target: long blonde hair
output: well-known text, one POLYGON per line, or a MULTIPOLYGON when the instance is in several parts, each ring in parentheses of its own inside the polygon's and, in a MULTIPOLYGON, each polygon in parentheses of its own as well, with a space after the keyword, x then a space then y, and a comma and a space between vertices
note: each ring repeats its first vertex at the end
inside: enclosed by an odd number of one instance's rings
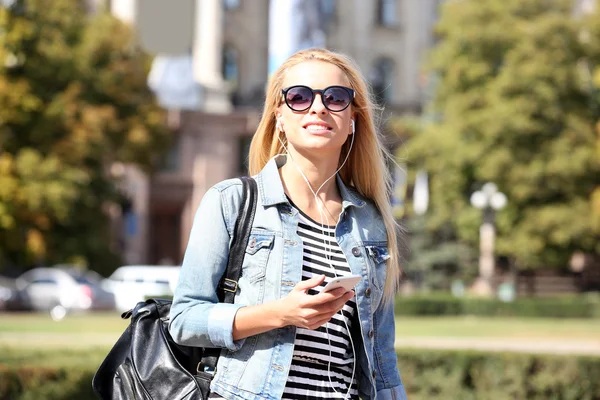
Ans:
MULTIPOLYGON (((398 239, 398 225, 393 216, 389 198, 392 188, 392 181, 385 160, 392 157, 382 143, 380 135, 376 130, 373 116, 374 104, 365 80, 354 62, 347 56, 324 49, 308 49, 296 53, 289 58, 274 72, 269 81, 263 113, 256 132, 251 143, 249 154, 249 171, 252 176, 259 173, 269 160, 278 154, 285 153, 285 149, 276 136, 276 110, 282 103, 282 89, 285 75, 290 68, 305 61, 323 61, 337 66, 344 72, 355 95, 352 105, 352 110, 355 115, 356 129, 353 148, 346 163, 339 173, 344 183, 352 186, 363 196, 374 201, 383 218, 387 233, 388 251, 391 257, 387 262, 387 277, 384 290, 384 299, 386 303, 391 302, 394 298, 401 275, 398 239)), ((340 165, 349 150, 350 141, 346 141, 340 153, 340 165)))

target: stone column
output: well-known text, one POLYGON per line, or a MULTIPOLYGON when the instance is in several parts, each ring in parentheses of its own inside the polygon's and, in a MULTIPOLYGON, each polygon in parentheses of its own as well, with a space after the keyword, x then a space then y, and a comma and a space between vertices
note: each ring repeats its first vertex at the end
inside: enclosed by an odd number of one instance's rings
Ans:
POLYGON ((110 10, 113 15, 118 18, 127 23, 131 24, 135 23, 136 15, 136 0, 112 0, 110 3, 110 10))
POLYGON ((494 211, 489 207, 483 210, 484 215, 482 224, 480 227, 480 245, 479 268, 479 276, 476 280, 472 288, 475 294, 483 296, 490 296, 494 293, 493 282, 495 267, 495 257, 494 253, 496 230, 495 232, 494 211))
POLYGON ((132 203, 132 208, 129 214, 124 216, 124 262, 127 264, 144 264, 148 262, 149 226, 150 212, 149 208, 150 194, 150 184, 149 177, 142 171, 138 168, 132 165, 125 166, 124 187, 124 191, 130 199, 132 203))
POLYGON ((223 26, 223 8, 220 0, 196 0, 193 54, 194 70, 194 78, 203 87, 203 110, 212 113, 229 113, 232 108, 226 84, 223 79, 222 72, 223 26))

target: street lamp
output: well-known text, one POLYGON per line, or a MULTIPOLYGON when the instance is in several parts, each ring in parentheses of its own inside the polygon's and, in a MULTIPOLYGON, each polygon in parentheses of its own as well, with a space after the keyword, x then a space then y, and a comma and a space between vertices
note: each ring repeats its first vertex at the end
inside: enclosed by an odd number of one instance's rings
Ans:
POLYGON ((489 182, 483 185, 482 189, 473 193, 470 199, 471 205, 483 211, 482 223, 480 229, 480 247, 479 270, 479 277, 473 287, 474 291, 480 294, 489 295, 492 293, 492 286, 491 281, 494 274, 495 261, 494 256, 495 226, 494 227, 495 212, 505 207, 507 202, 506 194, 499 192, 496 184, 489 182))

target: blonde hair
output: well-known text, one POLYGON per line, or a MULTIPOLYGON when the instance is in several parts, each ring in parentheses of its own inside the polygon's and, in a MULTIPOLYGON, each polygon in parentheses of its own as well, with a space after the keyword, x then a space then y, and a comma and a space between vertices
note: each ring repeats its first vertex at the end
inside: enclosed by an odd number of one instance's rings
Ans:
MULTIPOLYGON (((387 233, 388 251, 391 257, 387 262, 387 277, 384 290, 384 299, 386 303, 393 301, 401 275, 398 239, 398 225, 393 216, 389 199, 392 188, 392 179, 384 161, 391 156, 382 143, 381 138, 376 129, 373 117, 374 104, 367 85, 358 68, 350 58, 344 55, 324 49, 308 49, 296 53, 289 58, 274 72, 269 81, 263 113, 256 132, 251 143, 249 154, 249 173, 253 175, 258 174, 271 158, 278 154, 285 153, 285 149, 276 136, 276 110, 282 103, 282 92, 285 75, 290 68, 305 61, 323 61, 339 67, 345 74, 351 87, 356 93, 351 107, 355 115, 356 130, 352 151, 346 163, 339 173, 344 183, 352 186, 363 196, 373 201, 382 215, 387 233)), ((349 150, 350 140, 343 145, 340 155, 340 165, 349 150)))

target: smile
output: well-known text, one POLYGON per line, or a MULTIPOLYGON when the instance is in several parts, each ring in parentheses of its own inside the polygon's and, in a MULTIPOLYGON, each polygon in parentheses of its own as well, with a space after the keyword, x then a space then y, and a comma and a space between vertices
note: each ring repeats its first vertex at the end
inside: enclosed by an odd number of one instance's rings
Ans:
POLYGON ((316 125, 310 125, 304 128, 310 131, 329 131, 332 129, 327 127, 316 125))
POLYGON ((320 123, 310 123, 308 124, 303 126, 306 130, 310 132, 317 133, 328 132, 332 130, 332 129, 333 128, 326 124, 320 123))

